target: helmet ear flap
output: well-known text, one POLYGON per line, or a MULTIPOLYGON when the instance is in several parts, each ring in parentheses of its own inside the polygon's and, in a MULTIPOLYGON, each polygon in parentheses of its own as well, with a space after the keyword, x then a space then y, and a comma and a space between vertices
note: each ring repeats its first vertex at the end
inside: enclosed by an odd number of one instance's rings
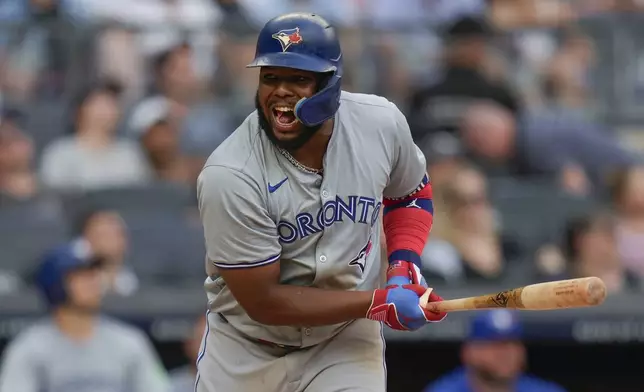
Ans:
POLYGON ((294 112, 298 120, 308 127, 314 127, 333 117, 337 111, 340 105, 340 96, 341 92, 340 83, 341 77, 336 74, 331 74, 329 81, 318 93, 308 98, 301 99, 295 106, 294 112))

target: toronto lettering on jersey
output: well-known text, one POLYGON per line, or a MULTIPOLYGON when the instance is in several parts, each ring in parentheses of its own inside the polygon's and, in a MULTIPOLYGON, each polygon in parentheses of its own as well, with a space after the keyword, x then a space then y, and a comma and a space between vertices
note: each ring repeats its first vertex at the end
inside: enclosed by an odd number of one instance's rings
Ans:
POLYGON ((377 222, 381 206, 381 202, 371 197, 359 196, 349 196, 345 198, 338 196, 333 200, 330 200, 324 203, 322 207, 313 214, 306 212, 298 213, 295 218, 295 222, 291 222, 286 220, 281 220, 277 225, 280 242, 288 244, 320 232, 336 223, 349 220, 355 223, 368 224, 372 227, 377 222))

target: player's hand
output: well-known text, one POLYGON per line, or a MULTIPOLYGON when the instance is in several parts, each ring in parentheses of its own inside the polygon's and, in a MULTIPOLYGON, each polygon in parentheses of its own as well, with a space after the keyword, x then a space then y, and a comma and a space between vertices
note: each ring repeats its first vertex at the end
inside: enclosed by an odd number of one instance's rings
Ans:
MULTIPOLYGON (((427 290, 424 286, 407 284, 402 286, 390 286, 384 289, 378 289, 374 291, 371 305, 367 313, 367 318, 372 320, 384 322, 388 327, 397 330, 416 330, 430 322, 437 322, 442 321, 445 317, 447 313, 435 313, 425 309, 420 304, 420 298, 427 290)), ((429 297, 429 302, 436 302, 444 300, 432 291, 429 297)))
POLYGON ((417 265, 408 261, 397 260, 390 262, 387 271, 387 281, 386 286, 398 285, 400 286, 410 284, 423 286, 426 289, 428 286, 417 265))

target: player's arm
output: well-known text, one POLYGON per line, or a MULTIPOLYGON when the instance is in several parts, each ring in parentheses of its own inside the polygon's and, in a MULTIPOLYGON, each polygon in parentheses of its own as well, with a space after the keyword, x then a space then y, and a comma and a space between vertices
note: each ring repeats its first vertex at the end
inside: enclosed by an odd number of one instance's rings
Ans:
MULTIPOLYGON (((260 323, 268 325, 313 326, 331 325, 362 318, 382 321, 392 328, 402 330, 416 329, 443 316, 430 313, 419 306, 419 299, 425 292, 425 288, 418 286, 368 291, 351 291, 329 290, 300 286, 284 285, 280 283, 280 256, 281 247, 278 241, 277 228, 268 213, 258 185, 243 174, 226 168, 210 166, 204 169, 198 180, 198 195, 200 212, 204 227, 208 260, 215 267, 238 302, 251 318, 260 323)), ((439 300, 433 293, 430 301, 439 300)))
POLYGON ((224 167, 211 166, 204 169, 198 180, 198 192, 199 206, 205 234, 208 260, 215 266, 234 296, 252 319, 263 324, 272 325, 299 325, 314 326, 335 324, 365 317, 372 303, 373 291, 337 291, 280 284, 280 258, 281 246, 279 242, 276 225, 268 214, 259 185, 244 174, 224 167))
POLYGON ((426 172, 426 162, 423 154, 413 141, 407 121, 404 115, 394 106, 393 126, 394 128, 392 148, 392 166, 389 182, 384 191, 384 198, 383 225, 386 239, 388 260, 390 264, 387 277, 389 284, 403 284, 410 283, 426 285, 420 273, 421 261, 421 254, 431 231, 433 220, 433 211, 432 188, 429 178, 426 172))
POLYGON ((48 386, 40 385, 38 376, 43 372, 38 372, 39 358, 34 355, 34 351, 30 347, 29 342, 19 335, 6 349, 2 361, 2 365, 0 369, 0 392, 13 392, 17 391, 26 392, 37 392, 48 386))

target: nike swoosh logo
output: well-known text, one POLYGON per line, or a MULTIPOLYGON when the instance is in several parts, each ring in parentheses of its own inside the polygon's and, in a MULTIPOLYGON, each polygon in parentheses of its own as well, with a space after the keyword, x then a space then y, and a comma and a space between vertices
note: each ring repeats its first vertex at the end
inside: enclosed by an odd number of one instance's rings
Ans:
POLYGON ((286 177, 278 183, 274 185, 271 185, 269 181, 268 186, 269 193, 273 193, 279 189, 288 179, 288 177, 286 177))

